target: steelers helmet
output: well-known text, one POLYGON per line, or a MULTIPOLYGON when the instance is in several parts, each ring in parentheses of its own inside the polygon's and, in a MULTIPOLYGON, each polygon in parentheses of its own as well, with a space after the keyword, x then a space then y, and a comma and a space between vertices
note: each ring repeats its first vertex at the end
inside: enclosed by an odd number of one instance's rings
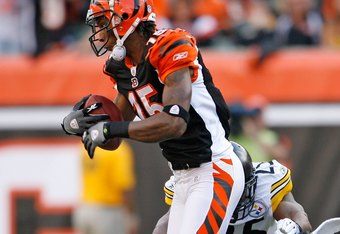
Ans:
POLYGON ((99 38, 99 33, 105 29, 108 33, 112 33, 116 36, 118 46, 122 46, 125 40, 136 28, 142 21, 155 21, 155 14, 153 8, 153 0, 91 0, 86 19, 86 24, 92 27, 92 34, 89 38, 90 43, 95 55, 100 56, 106 53, 108 49, 106 46, 108 39, 104 42, 99 38))
POLYGON ((253 167, 252 160, 248 152, 244 147, 239 144, 235 142, 231 142, 233 146, 235 154, 237 155, 241 162, 243 167, 245 178, 245 184, 243 193, 239 202, 233 214, 232 220, 230 221, 235 222, 244 218, 249 214, 252 209, 255 199, 255 193, 257 182, 257 178, 255 174, 255 168, 253 167))

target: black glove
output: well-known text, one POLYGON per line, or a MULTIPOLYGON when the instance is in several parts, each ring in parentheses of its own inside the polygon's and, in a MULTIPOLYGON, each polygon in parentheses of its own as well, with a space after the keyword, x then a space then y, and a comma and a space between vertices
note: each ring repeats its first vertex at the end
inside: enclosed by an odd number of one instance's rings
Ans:
POLYGON ((107 141, 105 134, 108 130, 105 125, 106 122, 100 122, 91 127, 86 131, 83 134, 82 140, 85 148, 87 151, 91 159, 93 158, 95 149, 98 146, 103 146, 107 141))
POLYGON ((69 114, 63 119, 63 123, 61 125, 63 129, 67 134, 72 135, 82 136, 83 132, 95 124, 101 121, 103 121, 109 119, 109 116, 105 114, 100 114, 90 115, 91 112, 101 107, 102 103, 95 103, 90 106, 86 108, 84 108, 84 106, 86 102, 90 95, 87 96, 83 98, 82 99, 82 100, 75 104, 74 108, 73 106, 73 111, 69 114))
POLYGON ((84 97, 78 102, 73 106, 73 111, 75 111, 79 110, 84 109, 86 101, 88 100, 91 95, 90 93, 89 95, 88 95, 84 97))

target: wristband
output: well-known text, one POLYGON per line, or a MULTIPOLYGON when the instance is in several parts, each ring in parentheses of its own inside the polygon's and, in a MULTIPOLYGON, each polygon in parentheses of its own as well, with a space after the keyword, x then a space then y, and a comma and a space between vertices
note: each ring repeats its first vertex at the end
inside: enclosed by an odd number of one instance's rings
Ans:
POLYGON ((188 123, 190 115, 189 114, 184 108, 179 105, 175 104, 171 105, 164 106, 163 111, 164 112, 169 114, 173 116, 176 116, 181 118, 187 123, 188 123))
POLYGON ((108 139, 116 137, 129 138, 128 128, 130 123, 130 121, 122 121, 118 122, 109 122, 105 123, 103 129, 104 136, 107 140, 108 139))

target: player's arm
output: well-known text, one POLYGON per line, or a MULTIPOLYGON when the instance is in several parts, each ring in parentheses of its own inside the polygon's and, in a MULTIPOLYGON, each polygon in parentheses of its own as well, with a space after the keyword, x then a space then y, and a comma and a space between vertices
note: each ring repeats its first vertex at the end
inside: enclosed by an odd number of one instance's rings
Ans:
POLYGON ((119 108, 123 116, 123 119, 127 121, 133 121, 136 116, 136 114, 134 112, 132 107, 128 101, 124 96, 119 93, 118 93, 114 100, 114 102, 119 108))
POLYGON ((162 141, 181 136, 185 132, 187 125, 188 114, 190 105, 191 93, 191 83, 190 68, 183 68, 170 74, 165 80, 165 87, 163 93, 163 104, 164 108, 163 111, 153 116, 142 121, 132 122, 130 124, 128 132, 130 138, 140 141, 147 142, 153 142, 162 141), (172 105, 177 105, 180 109, 179 115, 168 113, 172 110, 165 111, 166 108, 170 109, 172 105))
POLYGON ((283 199, 278 206, 273 215, 276 220, 283 220, 287 218, 293 221, 299 225, 303 231, 312 231, 312 228, 307 215, 302 206, 297 202, 295 200, 291 192, 289 192, 283 199))
MULTIPOLYGON (((142 121, 130 122, 129 125, 128 132, 129 138, 140 141, 147 142, 157 142, 181 136, 185 132, 187 123, 184 118, 183 118, 163 111, 142 121)), ((165 80, 165 85, 162 98, 164 107, 174 105, 179 105, 183 112, 188 115, 190 105, 191 91, 191 77, 189 68, 183 68, 168 75, 168 76, 165 80)), ((132 120, 131 116, 135 117, 132 110, 131 106, 123 96, 119 95, 115 101, 120 109, 124 114, 124 120, 132 120)))
POLYGON ((167 76, 164 83, 165 87, 163 91, 163 111, 144 120, 138 121, 106 122, 100 122, 92 127, 83 134, 83 143, 88 152, 90 157, 93 157, 95 148, 98 146, 103 145, 108 139, 116 137, 130 138, 136 140, 144 142, 157 142, 179 137, 184 134, 189 118, 189 113, 191 94, 191 72, 189 66, 175 71, 167 76))
POLYGON ((161 217, 158 221, 152 233, 153 234, 166 234, 167 232, 168 223, 169 217, 169 213, 170 213, 168 209, 168 212, 161 217))

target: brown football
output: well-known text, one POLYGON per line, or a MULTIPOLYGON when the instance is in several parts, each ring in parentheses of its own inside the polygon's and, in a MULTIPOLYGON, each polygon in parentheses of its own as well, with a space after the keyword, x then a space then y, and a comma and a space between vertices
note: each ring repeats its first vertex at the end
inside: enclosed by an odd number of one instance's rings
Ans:
MULTIPOLYGON (((95 103, 101 103, 101 107, 95 110, 90 113, 91 115, 100 114, 105 114, 109 115, 111 121, 123 121, 123 118, 120 109, 111 100, 104 96, 94 94, 89 97, 85 104, 85 107, 88 107, 95 103)), ((100 148, 108 150, 114 150, 118 148, 121 143, 121 138, 116 137, 109 140, 102 146, 100 146, 100 148)))

